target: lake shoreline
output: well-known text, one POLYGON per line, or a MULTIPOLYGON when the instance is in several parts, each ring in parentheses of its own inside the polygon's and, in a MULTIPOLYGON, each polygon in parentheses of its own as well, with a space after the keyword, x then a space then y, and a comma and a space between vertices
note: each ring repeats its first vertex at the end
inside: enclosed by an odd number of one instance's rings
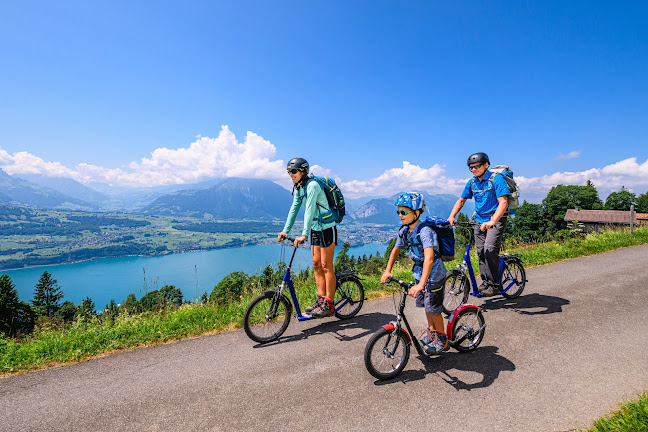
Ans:
MULTIPOLYGON (((113 256, 99 256, 91 258, 79 260, 64 261, 33 265, 27 265, 20 267, 4 268, 0 267, 0 272, 13 271, 43 267, 48 267, 62 265, 74 264, 95 261, 104 259, 115 258, 140 257, 146 258, 161 257, 165 256, 196 252, 203 252, 215 250, 243 248, 245 247, 256 246, 270 245, 274 242, 259 241, 261 242, 245 242, 239 245, 233 245, 229 244, 204 248, 179 251, 174 252, 170 251, 165 253, 155 254, 129 254, 113 256)), ((368 243, 351 244, 351 248, 360 247, 369 244, 384 244, 380 242, 370 242, 368 243)), ((336 249, 341 247, 341 245, 337 245, 336 249)))

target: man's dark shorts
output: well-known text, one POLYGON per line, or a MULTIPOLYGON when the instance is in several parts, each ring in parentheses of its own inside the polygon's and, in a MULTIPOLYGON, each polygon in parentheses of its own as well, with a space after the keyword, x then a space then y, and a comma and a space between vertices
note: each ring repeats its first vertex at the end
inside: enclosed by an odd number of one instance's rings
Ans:
POLYGON ((426 313, 437 315, 441 314, 443 310, 442 306, 444 294, 444 281, 441 282, 427 283, 425 289, 419 292, 416 297, 416 307, 424 307, 426 313))
POLYGON ((317 231, 311 230, 310 240, 311 246, 319 246, 325 248, 333 244, 337 244, 337 230, 336 226, 329 228, 322 231, 317 231))

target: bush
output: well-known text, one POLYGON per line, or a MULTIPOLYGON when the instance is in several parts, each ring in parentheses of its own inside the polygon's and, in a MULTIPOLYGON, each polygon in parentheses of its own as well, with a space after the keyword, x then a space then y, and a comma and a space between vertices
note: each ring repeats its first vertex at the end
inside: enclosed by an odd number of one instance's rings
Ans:
POLYGON ((562 243, 571 238, 571 233, 569 229, 561 229, 563 230, 558 230, 554 235, 554 239, 559 242, 562 243))
POLYGON ((143 296, 139 303, 139 309, 143 311, 156 311, 169 306, 180 306, 183 301, 183 295, 181 291, 173 285, 166 285, 161 288, 150 292, 143 296))
POLYGON ((247 274, 241 271, 237 271, 231 273, 221 280, 214 288, 210 296, 209 301, 216 304, 226 304, 240 299, 245 290, 246 285, 249 283, 249 278, 247 274))
POLYGON ((77 307, 70 301, 65 301, 58 309, 54 316, 57 318, 63 319, 66 322, 72 322, 76 315, 77 311, 77 307))

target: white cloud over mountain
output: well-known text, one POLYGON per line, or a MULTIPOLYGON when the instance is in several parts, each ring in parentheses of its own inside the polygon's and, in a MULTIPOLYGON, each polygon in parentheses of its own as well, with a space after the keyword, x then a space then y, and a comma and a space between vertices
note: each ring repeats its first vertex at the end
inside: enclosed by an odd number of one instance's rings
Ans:
POLYGON ((405 190, 435 191, 439 193, 450 193, 458 196, 468 179, 452 179, 444 176, 445 169, 441 165, 436 164, 429 168, 423 168, 404 161, 402 167, 389 169, 377 177, 365 181, 353 180, 341 183, 340 187, 349 198, 358 198, 362 196, 387 196, 405 190))
POLYGON ((223 126, 217 138, 199 137, 186 148, 173 149, 161 148, 154 150, 149 158, 144 158, 137 162, 132 162, 126 167, 113 169, 89 164, 79 164, 74 169, 67 168, 57 162, 47 162, 38 157, 22 151, 11 155, 0 149, 0 165, 8 174, 31 174, 38 173, 53 177, 67 177, 85 183, 93 181, 121 186, 154 186, 174 184, 188 184, 211 178, 238 177, 261 178, 277 181, 285 181, 285 163, 281 160, 271 160, 276 154, 276 147, 255 133, 247 132, 244 142, 239 142, 227 126, 223 126))
MULTIPOLYGON (((48 161, 27 152, 19 152, 11 154, 0 148, 0 168, 10 174, 41 174, 52 177, 66 177, 85 183, 97 182, 120 186, 139 187, 194 183, 212 178, 243 177, 269 179, 287 188, 291 186, 289 178, 285 174, 285 161, 276 158, 277 151, 274 145, 253 132, 248 132, 241 143, 227 126, 223 126, 217 138, 199 137, 187 147, 176 149, 160 148, 153 151, 149 157, 120 168, 108 168, 96 165, 80 164, 72 168, 55 161, 48 161)), ((468 178, 451 178, 446 176, 444 166, 436 164, 428 168, 403 161, 401 167, 391 168, 369 180, 341 179, 329 168, 313 165, 312 170, 315 174, 335 177, 348 199, 365 196, 388 196, 400 191, 411 189, 439 193, 460 194, 468 178)), ((584 184, 588 180, 592 181, 603 198, 612 191, 618 190, 623 186, 638 194, 648 191, 648 159, 642 163, 635 158, 630 158, 599 168, 593 168, 579 172, 558 172, 538 177, 515 176, 522 193, 521 198, 530 202, 540 202, 552 186, 559 184, 584 184)), ((566 159, 579 156, 580 151, 574 151, 562 157, 566 159)))

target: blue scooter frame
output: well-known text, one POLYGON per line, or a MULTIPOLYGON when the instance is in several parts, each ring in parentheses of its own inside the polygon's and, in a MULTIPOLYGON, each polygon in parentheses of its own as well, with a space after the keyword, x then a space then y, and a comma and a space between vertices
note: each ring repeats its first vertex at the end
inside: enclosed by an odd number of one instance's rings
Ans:
MULTIPOLYGON (((465 250, 464 258, 462 263, 458 264, 456 268, 449 272, 446 278, 443 307, 445 313, 449 314, 457 307, 461 304, 466 303, 469 295, 479 298, 485 297, 479 293, 477 281, 473 269, 470 257, 470 252, 471 246, 474 240, 474 227, 479 224, 467 222, 456 222, 456 224, 470 226, 470 238, 465 250)), ((519 254, 500 254, 499 271, 499 293, 506 298, 511 299, 518 297, 524 289, 527 281, 524 266, 519 254)))
MULTIPOLYGON (((292 272, 291 267, 298 248, 294 247, 281 284, 274 290, 268 290, 256 298, 248 305, 244 318, 244 328, 247 335, 253 340, 260 343, 265 343, 278 339, 287 329, 292 314, 293 304, 296 312, 295 317, 298 321, 306 321, 315 318, 311 315, 302 312, 293 283, 291 276, 292 272), (287 287, 292 303, 284 293, 287 287)), ((356 270, 336 273, 336 292, 334 302, 334 315, 340 319, 349 319, 358 313, 364 302, 364 289, 356 270)), ((286 238, 284 239, 294 245, 294 239, 286 238)))

